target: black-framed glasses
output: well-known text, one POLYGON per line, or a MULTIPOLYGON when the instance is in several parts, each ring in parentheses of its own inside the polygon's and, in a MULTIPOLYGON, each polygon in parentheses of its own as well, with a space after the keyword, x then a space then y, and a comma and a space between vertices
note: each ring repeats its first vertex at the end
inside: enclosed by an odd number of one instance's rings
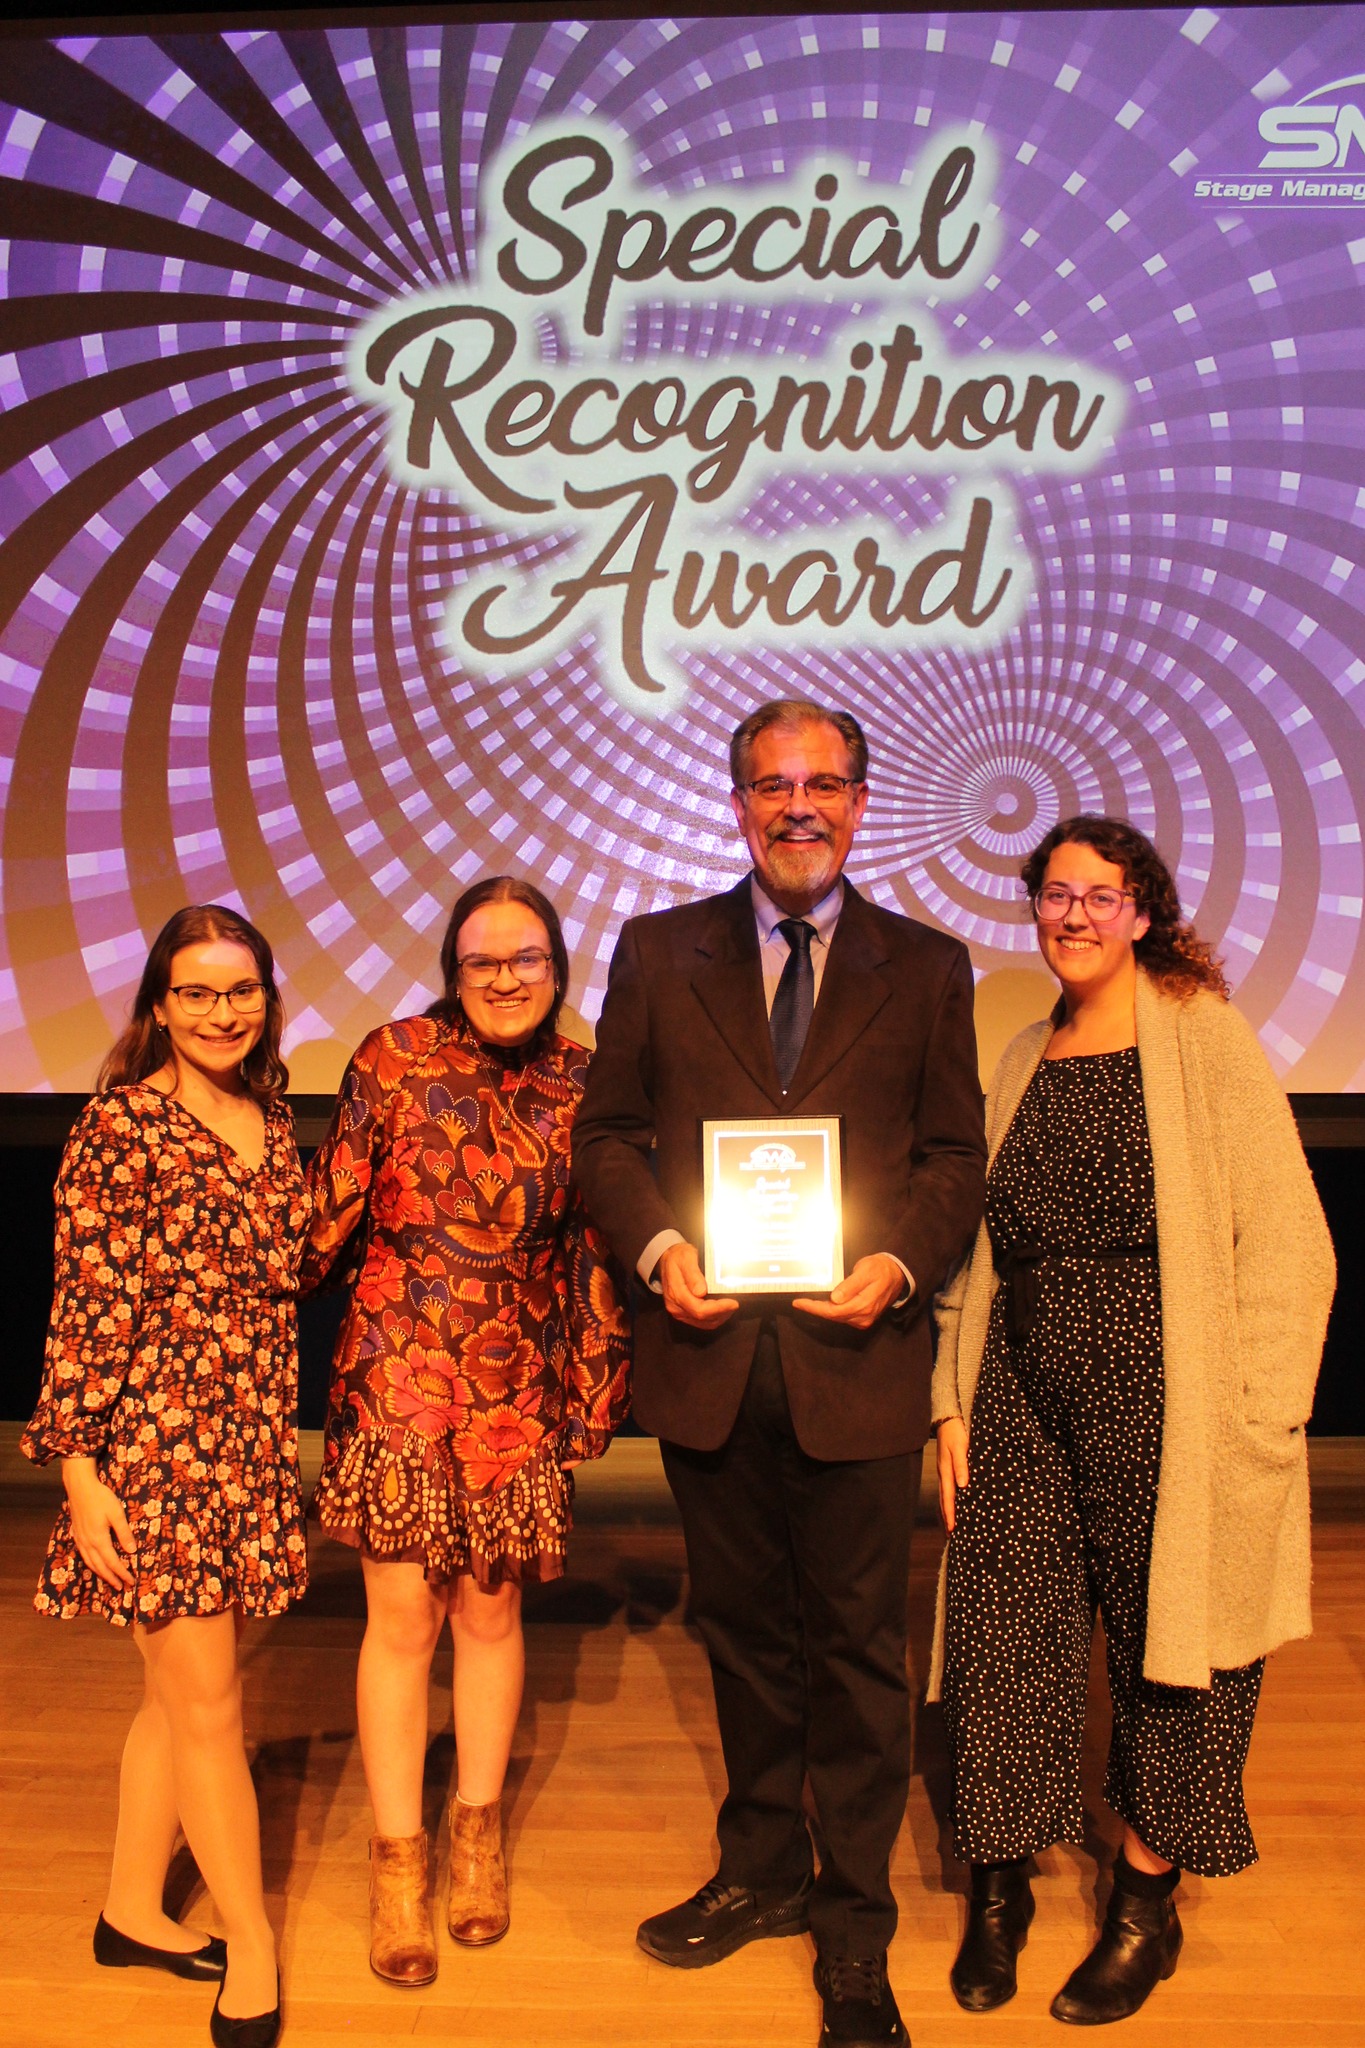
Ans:
POLYGON ((489 987, 497 980, 503 968, 507 968, 518 982, 525 986, 542 985, 551 971, 553 956, 542 949, 525 949, 505 959, 476 954, 463 957, 457 963, 459 977, 469 988, 477 990, 489 987))
POLYGON ((780 776, 767 776, 735 786, 764 804, 786 802, 800 789, 816 806, 834 806, 841 802, 848 793, 862 786, 862 779, 828 774, 819 774, 800 781, 780 776))
POLYGON ((187 1015, 194 1017, 208 1017, 224 999, 235 1014, 246 1016, 258 1014, 265 1006, 268 992, 266 985, 259 981, 238 983, 228 990, 216 990, 203 985, 193 984, 175 986, 168 989, 168 994, 174 995, 187 1015))
POLYGON ((1078 904, 1094 924, 1106 924, 1114 922, 1120 914, 1125 903, 1136 900, 1133 892, 1100 885, 1079 893, 1059 883, 1049 883, 1040 890, 1034 904, 1035 916, 1041 923, 1059 923, 1067 917, 1073 904, 1078 904))

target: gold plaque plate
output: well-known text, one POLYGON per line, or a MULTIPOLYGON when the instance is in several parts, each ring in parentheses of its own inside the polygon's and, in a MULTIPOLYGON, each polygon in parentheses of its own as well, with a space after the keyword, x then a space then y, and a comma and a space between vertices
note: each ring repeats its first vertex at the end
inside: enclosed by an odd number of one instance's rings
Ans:
POLYGON ((755 1119, 706 1119, 702 1124, 704 1167, 704 1271, 712 1294, 826 1294, 843 1279, 840 1118, 836 1117, 771 1117, 755 1119))

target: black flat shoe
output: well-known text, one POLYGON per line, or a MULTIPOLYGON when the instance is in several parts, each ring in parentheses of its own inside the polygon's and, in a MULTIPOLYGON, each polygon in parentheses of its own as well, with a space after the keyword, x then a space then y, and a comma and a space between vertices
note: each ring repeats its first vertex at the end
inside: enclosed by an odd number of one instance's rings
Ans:
POLYGON ((281 2015, 278 1974, 277 1977, 277 2000, 274 2009, 266 2013, 235 2018, 224 2015, 220 2012, 221 1987, 210 2018, 210 2036, 215 2048, 275 2048, 281 2029, 281 2015))
POLYGON ((637 1930, 637 1944, 649 1957, 675 1967, 698 1968, 718 1962, 753 1940, 797 1935, 808 1927, 808 1900, 814 1879, 808 1876, 794 1894, 763 1903, 763 1896, 715 1877, 681 1905, 647 1918, 637 1930))
POLYGON ((225 1974, 227 1958, 226 1943, 219 1937, 209 1937, 202 1948, 190 1952, 168 1951, 135 1941, 112 1926, 101 1913, 94 1929, 93 1950, 95 1961, 106 1968, 141 1967, 154 1968, 191 1981, 220 1981, 225 1974))
POLYGON ((950 1973, 950 1985, 960 2007, 973 2013, 995 2010, 1015 1996, 1017 1988, 1017 1957, 1025 1942, 1035 1908, 1027 1872, 1027 1858, 995 1865, 973 1864, 967 1924, 960 1950, 950 1973))

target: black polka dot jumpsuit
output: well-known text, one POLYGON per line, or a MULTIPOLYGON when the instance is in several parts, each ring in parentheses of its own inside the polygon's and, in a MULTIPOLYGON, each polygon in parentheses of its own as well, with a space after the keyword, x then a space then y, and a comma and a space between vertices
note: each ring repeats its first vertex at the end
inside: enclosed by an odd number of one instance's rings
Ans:
POLYGON ((1162 1325, 1153 1176, 1137 1049, 1044 1062, 1029 1086, 989 1175, 986 1216, 1000 1280, 970 1426, 969 1473, 949 1547, 943 1705, 953 1764, 956 1851, 967 1862, 1018 1859, 1059 1840, 1082 1840, 1081 1755, 1090 1647, 1097 1607, 1104 1620, 1113 1727, 1104 1797, 1154 1852, 1206 1877, 1232 1873, 1257 1860, 1240 1786, 1264 1664, 1214 1673, 1209 1690, 1155 1684, 1142 1676, 1147 1584, 1162 1432, 1162 1325))

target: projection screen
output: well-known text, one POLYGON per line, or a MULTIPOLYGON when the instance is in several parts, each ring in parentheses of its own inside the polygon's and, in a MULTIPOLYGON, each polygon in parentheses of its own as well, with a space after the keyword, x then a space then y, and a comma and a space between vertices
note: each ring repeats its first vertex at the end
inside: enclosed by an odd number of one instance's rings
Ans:
POLYGON ((622 919, 724 886, 742 871, 723 763, 732 725, 766 696, 804 695, 851 708, 872 742, 872 805, 850 874, 879 902, 952 930, 972 946, 986 1045, 1048 1007, 1016 869, 1047 825, 1077 809, 1125 814, 1158 840, 1287 1086, 1333 1092, 1365 1087, 1361 832, 1365 792, 1365 377, 1365 8, 511 21, 375 22, 78 34, 11 28, 1 71, 0 699, 5 763, 0 1089, 82 1090, 121 1021, 151 934, 184 901, 230 901, 264 927, 280 958, 296 1087, 329 1088, 364 1030, 431 1000, 444 917, 459 888, 489 871, 531 875, 561 907, 574 963, 573 1004, 591 1021, 622 919))

